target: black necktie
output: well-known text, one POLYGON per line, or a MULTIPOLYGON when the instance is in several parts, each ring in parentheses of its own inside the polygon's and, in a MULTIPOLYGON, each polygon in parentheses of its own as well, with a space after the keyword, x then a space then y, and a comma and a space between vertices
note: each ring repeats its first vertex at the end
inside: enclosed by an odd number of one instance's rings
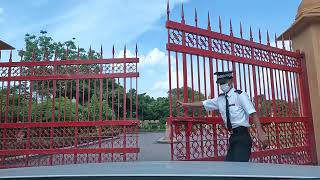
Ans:
POLYGON ((226 102, 226 111, 227 123, 227 127, 230 132, 232 129, 232 127, 230 119, 229 104, 227 97, 227 95, 225 96, 226 102))

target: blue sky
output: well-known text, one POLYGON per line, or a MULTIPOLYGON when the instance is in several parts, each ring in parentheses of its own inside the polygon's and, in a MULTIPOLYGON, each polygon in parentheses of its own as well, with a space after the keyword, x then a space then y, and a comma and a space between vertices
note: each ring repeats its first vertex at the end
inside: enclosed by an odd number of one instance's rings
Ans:
MULTIPOLYGON (((126 44, 129 50, 129 54, 134 52, 135 43, 138 43, 140 61, 139 70, 140 74, 139 87, 139 93, 146 92, 153 97, 166 96, 166 92, 168 88, 168 77, 167 53, 165 47, 167 39, 167 32, 165 28, 166 14, 166 4, 167 0, 31 0, 0 0, 0 39, 4 40, 18 49, 24 48, 24 34, 28 33, 33 34, 38 34, 40 30, 46 30, 53 37, 55 41, 65 41, 75 37, 78 44, 82 47, 87 48, 91 45, 95 49, 99 49, 100 45, 103 45, 105 54, 104 57, 110 57, 112 44, 115 44, 118 55, 126 44)), ((256 38, 259 27, 264 35, 268 29, 273 38, 274 33, 280 34, 288 28, 294 20, 297 8, 301 0, 170 0, 171 15, 170 19, 180 22, 180 16, 181 2, 184 1, 186 24, 194 24, 194 8, 197 8, 199 21, 199 26, 206 28, 207 22, 207 13, 210 12, 212 30, 217 31, 218 20, 218 16, 221 16, 223 23, 223 31, 228 34, 229 26, 229 19, 232 18, 235 36, 239 35, 239 23, 242 22, 244 30, 244 37, 248 39, 249 31, 249 27, 251 24, 256 38)))

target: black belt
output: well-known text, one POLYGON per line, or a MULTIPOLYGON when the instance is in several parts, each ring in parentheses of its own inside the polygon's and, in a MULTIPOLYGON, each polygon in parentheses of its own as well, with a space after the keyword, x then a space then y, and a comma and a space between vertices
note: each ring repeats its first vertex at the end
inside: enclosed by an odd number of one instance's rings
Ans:
POLYGON ((234 128, 229 132, 232 134, 239 134, 248 133, 248 128, 244 126, 240 126, 236 128, 234 128))

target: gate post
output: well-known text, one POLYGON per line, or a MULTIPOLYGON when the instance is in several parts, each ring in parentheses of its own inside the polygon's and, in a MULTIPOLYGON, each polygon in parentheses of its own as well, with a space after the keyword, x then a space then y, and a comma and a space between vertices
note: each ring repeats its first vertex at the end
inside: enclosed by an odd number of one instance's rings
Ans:
POLYGON ((318 135, 320 130, 320 117, 317 110, 320 105, 320 55, 319 53, 320 45, 318 41, 320 38, 320 22, 319 24, 320 16, 320 1, 316 0, 303 0, 298 9, 297 14, 295 21, 290 28, 281 35, 284 39, 288 40, 292 39, 293 50, 300 50, 304 53, 304 58, 301 58, 302 74, 302 87, 301 87, 304 91, 303 98, 305 99, 304 106, 304 115, 312 117, 312 121, 310 122, 310 126, 312 126, 309 130, 312 135, 311 140, 311 144, 314 148, 317 153, 316 154, 313 162, 319 164, 320 160, 320 136, 318 135))
MULTIPOLYGON (((316 147, 314 130, 314 126, 312 118, 312 111, 310 99, 309 87, 307 70, 306 61, 303 54, 302 53, 300 59, 301 65, 301 69, 302 71, 300 77, 301 87, 303 99, 303 116, 308 117, 308 119, 307 126, 308 124, 307 130, 308 130, 310 134, 309 146, 311 146, 311 150, 313 150, 313 152, 311 152, 312 156, 312 164, 316 165, 317 163, 317 154, 316 147)), ((300 54, 300 51, 296 51, 299 52, 300 54)))

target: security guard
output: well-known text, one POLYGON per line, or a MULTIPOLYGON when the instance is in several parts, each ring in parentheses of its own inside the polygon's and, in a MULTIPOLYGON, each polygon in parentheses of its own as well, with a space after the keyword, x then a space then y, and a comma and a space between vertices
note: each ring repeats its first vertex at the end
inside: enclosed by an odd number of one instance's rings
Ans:
POLYGON ((266 148, 268 141, 264 132, 261 127, 261 125, 255 109, 251 101, 246 93, 240 90, 235 90, 233 87, 232 74, 233 74, 232 70, 227 72, 216 72, 215 75, 217 75, 217 84, 219 84, 221 89, 224 93, 213 99, 208 99, 203 101, 191 103, 184 103, 180 101, 176 101, 178 106, 189 107, 204 107, 206 111, 210 111, 219 110, 223 120, 226 127, 230 132, 229 147, 227 154, 226 161, 248 162, 250 157, 251 152, 252 142, 250 134, 248 130, 250 126, 249 121, 249 116, 251 116, 256 127, 257 131, 258 139, 262 145, 263 148, 266 148))

